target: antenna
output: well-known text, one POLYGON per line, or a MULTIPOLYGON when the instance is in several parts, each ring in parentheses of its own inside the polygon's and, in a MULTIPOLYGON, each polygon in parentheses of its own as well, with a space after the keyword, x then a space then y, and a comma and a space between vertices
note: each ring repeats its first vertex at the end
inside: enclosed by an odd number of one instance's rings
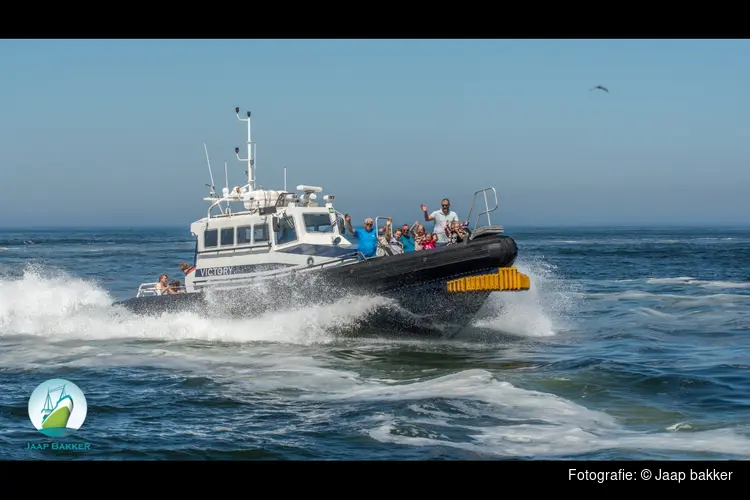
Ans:
POLYGON ((204 141, 204 149, 206 157, 209 172, 210 180, 211 183, 209 187, 210 189, 210 195, 216 197, 214 180, 212 175, 212 171, 211 167, 206 143, 204 141))
MULTIPOLYGON (((219 198, 218 197, 215 191, 215 186, 209 157, 206 144, 204 141, 204 149, 206 157, 211 182, 210 191, 210 195, 215 198, 219 198)), ((221 204, 219 204, 220 209, 221 208, 221 204)))
POLYGON ((239 147, 234 148, 238 161, 246 161, 248 165, 247 171, 249 191, 255 190, 255 163, 254 144, 251 137, 251 112, 247 111, 247 118, 241 118, 239 114, 240 112, 240 108, 236 106, 235 110, 238 120, 247 122, 247 144, 248 156, 245 160, 239 156, 239 147))
POLYGON ((225 187, 228 191, 228 176, 227 163, 225 160, 224 164, 225 176, 225 187))
POLYGON ((287 168, 285 165, 283 170, 284 176, 284 192, 288 191, 287 190, 287 168))

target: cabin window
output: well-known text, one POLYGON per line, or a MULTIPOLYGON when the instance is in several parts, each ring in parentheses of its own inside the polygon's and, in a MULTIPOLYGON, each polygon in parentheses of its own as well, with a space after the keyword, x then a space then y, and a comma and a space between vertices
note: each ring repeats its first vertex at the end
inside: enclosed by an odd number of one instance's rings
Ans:
POLYGON ((290 217, 284 217, 279 219, 279 231, 275 233, 276 243, 277 245, 281 245, 287 243, 297 240, 297 235, 293 219, 290 217))
POLYGON ((216 247, 218 243, 218 231, 215 229, 211 230, 204 230, 204 248, 216 247))
POLYGON ((252 242, 252 226, 242 226, 237 228, 237 244, 248 244, 252 242))
POLYGON ((221 246, 233 246, 235 238, 235 228, 221 228, 221 246))
POLYGON ((254 242, 268 242, 270 238, 269 237, 268 224, 264 223, 260 224, 254 226, 254 242))
POLYGON ((329 213, 308 213, 303 215, 303 218, 307 232, 321 232, 328 233, 333 232, 333 226, 331 223, 329 213))

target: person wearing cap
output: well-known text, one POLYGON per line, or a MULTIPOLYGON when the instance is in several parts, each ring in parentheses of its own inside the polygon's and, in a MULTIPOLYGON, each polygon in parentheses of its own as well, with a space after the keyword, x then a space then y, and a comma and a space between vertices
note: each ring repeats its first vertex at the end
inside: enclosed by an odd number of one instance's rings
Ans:
POLYGON ((351 217, 349 214, 345 214, 345 220, 347 228, 351 234, 355 236, 358 240, 358 251, 366 258, 371 258, 376 256, 376 254, 378 243, 378 233, 374 227, 374 222, 372 218, 366 218, 364 222, 364 229, 359 228, 354 229, 351 224, 351 217))

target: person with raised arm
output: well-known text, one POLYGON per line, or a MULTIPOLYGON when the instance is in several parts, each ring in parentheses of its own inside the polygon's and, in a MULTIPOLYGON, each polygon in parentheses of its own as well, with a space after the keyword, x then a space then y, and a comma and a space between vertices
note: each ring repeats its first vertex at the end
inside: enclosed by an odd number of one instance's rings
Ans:
POLYGON ((444 198, 441 202, 441 209, 429 213, 426 205, 422 203, 421 208, 423 212, 425 221, 434 221, 433 231, 437 236, 436 246, 444 246, 448 244, 449 240, 446 233, 446 223, 454 221, 460 221, 456 213, 450 210, 450 199, 444 198))
POLYGON ((364 229, 359 228, 354 229, 351 224, 351 217, 349 214, 345 214, 345 220, 346 226, 350 233, 358 239, 358 251, 366 258, 371 258, 376 256, 376 254, 378 243, 378 233, 375 229, 373 219, 368 217, 364 222, 364 229))
POLYGON ((394 232, 392 225, 392 219, 388 218, 385 227, 385 232, 383 239, 384 244, 389 248, 392 255, 400 254, 404 253, 404 246, 401 240, 402 234, 402 228, 397 228, 394 232))

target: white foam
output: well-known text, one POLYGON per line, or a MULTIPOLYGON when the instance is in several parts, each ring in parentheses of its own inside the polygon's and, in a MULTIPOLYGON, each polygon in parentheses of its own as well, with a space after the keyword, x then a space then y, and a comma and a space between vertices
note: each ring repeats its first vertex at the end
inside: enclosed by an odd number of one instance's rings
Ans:
POLYGON ((156 317, 136 315, 120 307, 111 306, 113 301, 109 294, 94 283, 69 277, 62 273, 50 273, 35 266, 26 270, 22 279, 12 280, 0 280, 0 336, 25 334, 44 337, 51 340, 132 338, 172 340, 196 340, 234 342, 268 341, 308 345, 333 340, 334 336, 329 333, 333 328, 354 324, 358 319, 378 306, 390 305, 389 301, 379 297, 366 297, 347 298, 338 303, 322 307, 303 307, 281 313, 270 313, 249 319, 226 319, 206 318, 192 313, 166 314, 156 317))
MULTIPOLYGON (((490 373, 483 370, 470 370, 428 381, 392 387, 364 387, 336 399, 412 401, 412 408, 420 416, 413 418, 396 414, 374 415, 368 422, 366 432, 377 441, 416 446, 446 446, 479 453, 513 457, 544 457, 567 456, 610 449, 644 449, 719 453, 750 457, 750 438, 731 429, 697 432, 637 432, 626 430, 613 418, 605 413, 591 410, 551 394, 520 389, 508 383, 494 379, 490 373), (491 415, 503 421, 498 424, 479 425, 461 422, 491 415), (451 411, 438 409, 430 403, 438 399, 450 403, 451 411), (489 403, 491 408, 466 405, 466 401, 489 403), (458 431, 463 431, 460 439, 446 437, 458 435, 458 431)), ((689 425, 681 423, 670 430, 688 429, 689 425)))
POLYGON ((572 291, 576 289, 573 283, 555 279, 553 266, 537 260, 527 260, 515 264, 519 271, 530 276, 531 290, 522 292, 499 292, 491 295, 482 313, 473 323, 474 327, 484 328, 524 337, 546 337, 556 335, 556 331, 570 327, 571 312, 578 304, 572 291))
POLYGON ((637 290, 628 290, 620 292, 592 292, 581 294, 581 297, 590 298, 596 298, 601 300, 616 301, 628 300, 635 301, 669 301, 675 307, 679 306, 683 304, 688 307, 694 307, 698 305, 728 305, 732 303, 745 303, 750 301, 750 295, 742 295, 727 293, 717 293, 706 295, 688 295, 659 293, 655 293, 637 290))
POLYGON ((646 281, 650 284, 662 284, 685 285, 689 285, 698 286, 706 288, 747 289, 745 288, 750 288, 750 281, 737 282, 717 280, 715 281, 700 280, 693 277, 673 277, 669 278, 650 278, 646 281))
MULTIPOLYGON (((562 244, 571 245, 591 245, 606 246, 625 245, 629 246, 636 245, 667 244, 667 245, 680 244, 712 244, 737 241, 737 238, 727 237, 705 237, 685 238, 653 237, 633 238, 610 238, 606 237, 596 238, 572 239, 545 239, 535 240, 534 243, 538 245, 558 245, 562 244)), ((740 240, 746 240, 745 237, 740 240)))

